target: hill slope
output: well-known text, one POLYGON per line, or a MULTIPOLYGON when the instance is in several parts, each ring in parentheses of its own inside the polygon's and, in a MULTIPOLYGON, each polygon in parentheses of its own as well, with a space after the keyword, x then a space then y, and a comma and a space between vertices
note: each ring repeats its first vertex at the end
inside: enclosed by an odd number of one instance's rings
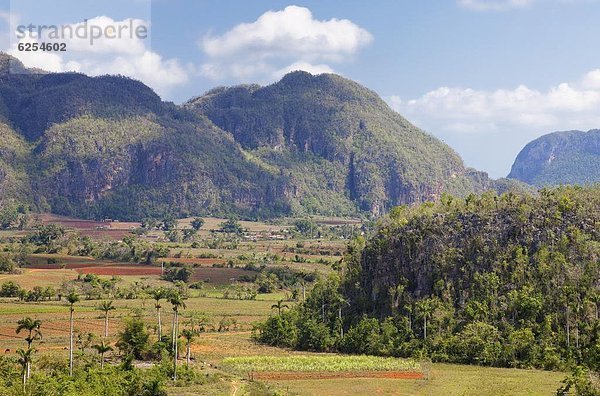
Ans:
POLYGON ((415 127, 391 109, 372 91, 336 75, 313 76, 302 72, 291 73, 275 84, 265 87, 254 85, 216 89, 181 106, 162 101, 151 89, 140 82, 121 76, 91 77, 75 73, 35 73, 7 55, 0 55, 0 121, 7 148, 0 147, 0 192, 2 200, 26 200, 39 210, 81 217, 132 219, 161 216, 169 213, 180 216, 208 214, 270 217, 295 214, 355 215, 361 211, 379 215, 396 205, 436 199, 445 191, 460 194, 497 188, 503 190, 515 186, 514 182, 498 183, 489 179, 485 173, 465 169, 461 159, 451 148, 415 127))
POLYGON ((600 182, 600 130, 591 130, 587 132, 577 131, 556 132, 541 137, 529 143, 518 155, 513 165, 509 178, 517 179, 537 186, 571 184, 590 184, 600 182))
POLYGON ((388 107, 386 103, 373 92, 354 82, 333 74, 312 75, 305 72, 292 72, 280 81, 267 87, 252 85, 216 89, 186 103, 185 107, 207 117, 219 127, 231 133, 249 155, 268 168, 280 169, 291 177, 294 193, 292 206, 322 212, 347 212, 357 205, 360 210, 379 215, 396 205, 437 199, 444 190, 463 193, 485 188, 467 172, 460 157, 448 146, 417 128, 388 107))

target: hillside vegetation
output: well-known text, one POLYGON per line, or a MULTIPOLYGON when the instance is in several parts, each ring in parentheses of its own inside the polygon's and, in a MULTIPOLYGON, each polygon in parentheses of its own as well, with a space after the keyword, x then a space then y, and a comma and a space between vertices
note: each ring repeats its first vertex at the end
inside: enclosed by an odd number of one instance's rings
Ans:
POLYGON ((599 273, 600 269, 600 190, 596 188, 563 188, 555 190, 543 190, 536 196, 509 193, 501 196, 487 194, 459 199, 447 195, 437 204, 427 203, 415 208, 399 207, 394 209, 371 239, 352 242, 339 275, 317 285, 304 304, 297 309, 264 322, 256 336, 261 342, 312 350, 338 350, 352 353, 400 356, 430 356, 434 361, 516 367, 564 368, 572 364, 581 364, 597 371, 600 367, 599 273))
POLYGON ((600 182, 600 130, 591 130, 587 132, 577 131, 557 132, 543 136, 529 143, 518 155, 513 165, 509 178, 517 179, 539 187, 546 186, 569 184, 591 184, 600 182))
POLYGON ((206 215, 235 215, 250 218, 313 214, 320 215, 381 215, 394 206, 438 199, 444 191, 460 195, 492 189, 503 191, 523 186, 513 181, 493 181, 484 173, 466 169, 460 157, 448 146, 417 128, 392 110, 373 92, 351 81, 335 75, 314 76, 303 72, 290 73, 279 82, 265 87, 255 85, 216 89, 181 106, 163 102, 151 89, 140 82, 121 76, 91 77, 75 73, 38 73, 27 69, 16 59, 0 54, 0 121, 4 121, 7 149, 0 151, 0 186, 3 200, 26 203, 35 210, 88 218, 117 218, 123 220, 140 220, 147 217, 206 215), (8 73, 17 68, 21 73, 8 73))
POLYGON ((310 212, 328 212, 348 215, 354 207, 379 216, 395 205, 438 199, 443 191, 469 192, 495 187, 485 175, 484 180, 475 180, 465 168, 461 159, 450 147, 414 126, 393 110, 372 91, 354 82, 333 74, 312 75, 305 72, 294 72, 285 76, 281 81, 265 87, 247 85, 230 88, 217 88, 198 98, 189 101, 185 106, 199 114, 205 115, 220 128, 231 133, 239 144, 266 167, 279 169, 291 178, 293 207, 310 212))

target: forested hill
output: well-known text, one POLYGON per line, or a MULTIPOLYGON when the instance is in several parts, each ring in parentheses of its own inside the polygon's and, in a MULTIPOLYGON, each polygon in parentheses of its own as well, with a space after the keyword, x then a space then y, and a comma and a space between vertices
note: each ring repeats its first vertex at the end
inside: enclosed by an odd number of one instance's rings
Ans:
POLYGON ((254 158, 268 168, 280 169, 292 179, 293 189, 297 195, 291 201, 297 206, 307 206, 315 210, 345 212, 358 205, 360 210, 380 215, 396 205, 438 199, 444 191, 462 193, 490 188, 511 188, 490 180, 487 175, 466 170, 460 157, 447 145, 416 127, 394 111, 374 92, 352 81, 333 74, 314 75, 299 71, 286 75, 281 81, 265 87, 247 85, 230 88, 218 88, 188 102, 185 107, 207 117, 220 128, 231 133, 237 142, 254 158))
POLYGON ((314 76, 303 72, 290 73, 277 83, 266 87, 250 86, 216 89, 180 107, 164 101, 143 83, 121 76, 91 77, 76 73, 35 73, 7 55, 0 55, 0 133, 4 137, 0 146, 0 201, 2 205, 25 203, 36 210, 89 218, 140 219, 144 217, 233 214, 250 217, 316 214, 335 215, 382 214, 395 205, 438 199, 444 191, 460 194, 491 189, 503 190, 522 187, 517 181, 491 181, 485 173, 466 169, 458 155, 446 145, 415 127, 388 107, 375 93, 351 81, 335 75, 314 76))
POLYGON ((591 130, 587 132, 575 131, 557 132, 545 135, 529 143, 518 155, 512 167, 509 177, 537 186, 547 186, 567 184, 591 184, 600 182, 600 130, 591 130))
POLYGON ((341 283, 335 276, 317 285, 305 304, 282 318, 264 323, 258 339, 271 344, 292 346, 300 349, 341 350, 346 352, 400 356, 428 356, 437 361, 520 367, 564 368, 573 363, 583 364, 594 370, 600 369, 600 188, 564 187, 556 190, 543 190, 536 196, 514 194, 473 196, 462 199, 446 196, 437 204, 425 204, 413 208, 399 207, 393 210, 372 238, 353 242, 340 270, 341 283), (278 338, 278 328, 284 329, 289 336, 278 338))

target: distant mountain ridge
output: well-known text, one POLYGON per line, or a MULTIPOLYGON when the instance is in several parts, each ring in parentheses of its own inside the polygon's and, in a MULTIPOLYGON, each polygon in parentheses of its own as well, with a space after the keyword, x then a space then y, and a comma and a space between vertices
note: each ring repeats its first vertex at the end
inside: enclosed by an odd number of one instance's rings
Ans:
POLYGON ((17 59, 0 54, 0 133, 4 138, 0 145, 0 205, 12 201, 27 202, 38 210, 91 218, 141 219, 170 213, 178 216, 235 214, 248 217, 267 217, 301 214, 352 215, 363 212, 378 215, 397 205, 438 199, 444 191, 461 195, 491 189, 504 190, 523 186, 515 181, 493 181, 484 173, 465 168, 461 159, 450 147, 420 130, 392 110, 373 92, 352 81, 330 74, 316 76, 303 72, 290 73, 277 83, 264 87, 252 85, 215 89, 180 106, 164 102, 144 83, 120 76, 90 77, 75 73, 30 73, 17 59), (17 68, 21 73, 7 73, 17 68))
POLYGON ((539 187, 566 184, 591 184, 600 182, 600 130, 596 129, 585 132, 576 130, 551 133, 538 138, 526 145, 518 155, 512 167, 509 178, 516 179, 539 187))

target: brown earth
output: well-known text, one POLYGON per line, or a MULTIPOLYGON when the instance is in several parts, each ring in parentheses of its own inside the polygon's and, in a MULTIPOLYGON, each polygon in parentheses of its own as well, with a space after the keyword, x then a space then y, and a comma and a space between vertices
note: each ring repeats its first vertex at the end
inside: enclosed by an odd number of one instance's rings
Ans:
POLYGON ((249 377, 252 379, 265 380, 293 380, 330 379, 353 378, 374 378, 397 379, 423 379, 425 374, 421 372, 401 371, 361 371, 359 372, 271 372, 249 373, 249 377))

